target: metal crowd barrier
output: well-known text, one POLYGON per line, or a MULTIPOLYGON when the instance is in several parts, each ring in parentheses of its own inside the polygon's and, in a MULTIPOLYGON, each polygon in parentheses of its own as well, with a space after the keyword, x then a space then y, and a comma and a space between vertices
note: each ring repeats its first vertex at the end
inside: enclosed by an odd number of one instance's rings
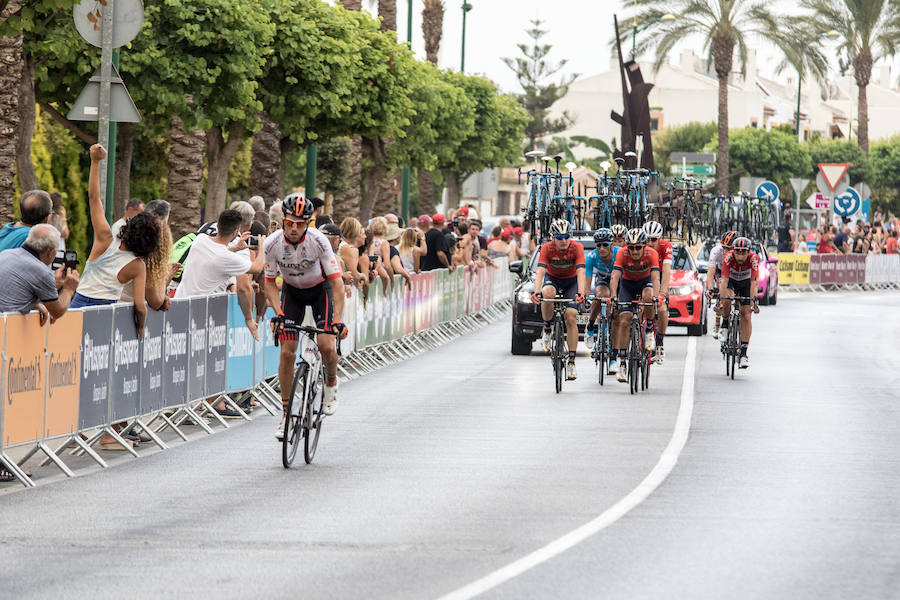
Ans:
MULTIPOLYGON (((104 469, 108 465, 93 447, 106 434, 137 458, 138 454, 122 436, 132 430, 145 432, 159 449, 168 446, 157 434, 168 427, 185 442, 189 439, 181 429, 189 421, 210 434, 214 432, 205 414, 227 429, 229 425, 212 407, 221 400, 247 420, 251 420, 239 404, 250 396, 273 416, 282 408, 276 381, 280 353, 267 321, 275 314, 270 308, 259 328, 261 340, 256 342, 246 327, 236 296, 227 294, 173 301, 169 312, 149 311, 143 340, 137 340, 131 303, 71 310, 53 324, 40 327, 38 315, 0 314, 0 347, 3 353, 0 374, 0 463, 28 488, 36 485, 20 466, 39 452, 68 476, 75 475, 60 457, 67 448, 74 455, 86 454, 104 469), (8 449, 28 447, 24 457, 15 462, 7 453, 8 449)), ((505 260, 497 260, 494 267, 474 271, 436 271, 414 275, 410 287, 398 276, 386 294, 379 279, 370 287, 368 302, 354 289, 345 301, 344 318, 352 333, 345 342, 339 368, 344 378, 353 378, 432 349, 499 317, 510 301, 514 285, 505 260)))
POLYGON ((825 291, 841 289, 874 290, 883 289, 900 289, 900 255, 821 254, 778 253, 778 284, 797 291, 825 291))

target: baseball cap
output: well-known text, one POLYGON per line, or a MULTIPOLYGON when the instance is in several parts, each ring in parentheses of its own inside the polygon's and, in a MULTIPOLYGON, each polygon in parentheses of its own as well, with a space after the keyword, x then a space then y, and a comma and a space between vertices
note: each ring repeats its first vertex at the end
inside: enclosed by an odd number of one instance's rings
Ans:
POLYGON ((463 206, 458 210, 457 214, 460 216, 468 216, 469 210, 467 206, 463 206))
POLYGON ((445 217, 444 215, 440 213, 436 213, 431 219, 434 224, 439 224, 437 225, 444 224, 445 222, 445 217))
POLYGON ((501 231, 501 233, 500 237, 503 239, 507 240, 511 238, 513 234, 513 229, 511 228, 506 228, 501 231))
POLYGON ((523 235, 524 233, 524 229, 521 227, 517 227, 513 228, 513 234, 516 235, 523 235))
POLYGON ((429 215, 423 214, 418 217, 418 221, 420 225, 428 226, 432 223, 432 219, 429 215))
POLYGON ((341 235, 340 229, 336 224, 332 223, 328 223, 319 227, 319 231, 327 235, 337 236, 341 235))

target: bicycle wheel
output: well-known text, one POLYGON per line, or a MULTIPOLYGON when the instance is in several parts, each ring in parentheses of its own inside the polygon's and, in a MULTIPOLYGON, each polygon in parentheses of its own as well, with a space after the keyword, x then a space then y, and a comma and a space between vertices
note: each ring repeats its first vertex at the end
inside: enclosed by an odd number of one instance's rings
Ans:
POLYGON ((564 339, 561 322, 558 319, 554 327, 554 366, 556 394, 561 392, 565 369, 565 361, 566 353, 564 349, 564 339))
POLYGON ((607 338, 608 332, 608 326, 605 316, 600 321, 597 334, 597 350, 596 354, 599 365, 599 384, 603 386, 605 373, 608 365, 608 342, 607 338))
POLYGON ((735 375, 735 366, 739 348, 738 338, 740 325, 739 320, 739 313, 734 313, 731 318, 729 333, 729 347, 730 353, 729 357, 730 367, 730 376, 733 381, 735 375))
POLYGON ((288 404, 282 443, 282 459, 284 468, 289 468, 294 460, 300 444, 300 438, 303 434, 302 416, 304 412, 306 382, 308 367, 307 363, 302 363, 298 368, 292 383, 290 399, 288 404))
POLYGON ((306 464, 311 464, 316 451, 319 438, 324 421, 324 366, 319 370, 318 375, 309 387, 307 392, 306 411, 306 417, 304 421, 304 457, 306 464))
POLYGON ((639 373, 640 351, 637 346, 640 344, 640 333, 633 324, 629 341, 628 364, 628 378, 631 395, 637 393, 639 373))

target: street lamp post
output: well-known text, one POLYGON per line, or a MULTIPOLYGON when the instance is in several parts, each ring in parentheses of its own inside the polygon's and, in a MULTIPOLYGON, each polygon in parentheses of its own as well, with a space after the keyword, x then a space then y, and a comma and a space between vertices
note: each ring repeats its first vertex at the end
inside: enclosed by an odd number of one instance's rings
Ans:
POLYGON ((461 72, 465 73, 465 51, 466 29, 466 14, 474 7, 468 2, 464 1, 462 5, 463 20, 462 21, 462 38, 461 61, 461 72))
POLYGON ((669 12, 658 17, 655 21, 648 23, 641 27, 638 27, 637 22, 637 15, 636 0, 635 2, 635 13, 633 17, 632 38, 632 45, 631 60, 636 61, 636 37, 638 33, 646 29, 652 25, 661 22, 669 22, 674 21, 678 18, 669 12))

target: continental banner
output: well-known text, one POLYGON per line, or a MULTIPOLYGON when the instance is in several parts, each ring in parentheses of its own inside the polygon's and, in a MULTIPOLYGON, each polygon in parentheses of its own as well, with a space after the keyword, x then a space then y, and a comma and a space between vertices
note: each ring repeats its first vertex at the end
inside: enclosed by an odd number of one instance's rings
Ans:
POLYGON ((50 328, 48 334, 46 394, 46 405, 44 427, 44 437, 49 438, 74 433, 78 428, 78 417, 81 358, 80 343, 83 324, 83 313, 76 311, 69 311, 54 323, 50 328))
POLYGON ((44 390, 46 374, 45 357, 48 327, 40 327, 38 314, 24 315, 7 315, 5 332, 6 336, 5 352, 6 358, 3 398, 4 412, 2 446, 10 446, 40 440, 42 436, 44 411, 44 390))

